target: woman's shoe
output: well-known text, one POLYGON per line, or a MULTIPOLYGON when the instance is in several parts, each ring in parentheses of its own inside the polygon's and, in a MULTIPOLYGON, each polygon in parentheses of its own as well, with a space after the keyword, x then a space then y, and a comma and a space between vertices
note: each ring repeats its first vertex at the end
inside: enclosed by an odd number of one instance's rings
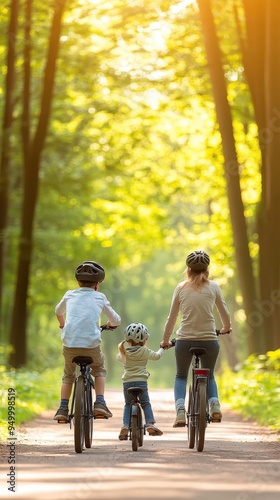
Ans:
POLYGON ((215 402, 210 403, 210 415, 212 422, 221 422, 222 418, 222 412, 221 414, 220 403, 217 401, 213 401, 215 402))
POLYGON ((176 418, 174 423, 173 426, 174 428, 181 427, 185 427, 186 423, 186 421, 185 408, 181 408, 177 410, 176 418))

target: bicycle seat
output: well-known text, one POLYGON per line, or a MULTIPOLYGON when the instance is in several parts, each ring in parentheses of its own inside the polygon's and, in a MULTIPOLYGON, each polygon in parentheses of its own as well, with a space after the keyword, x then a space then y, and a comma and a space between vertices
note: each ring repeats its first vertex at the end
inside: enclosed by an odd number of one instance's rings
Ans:
POLYGON ((203 348, 193 347, 189 349, 189 352, 193 355, 197 355, 199 356, 205 354, 207 351, 207 349, 203 348))
POLYGON ((143 388, 137 387, 129 387, 127 390, 127 392, 135 397, 139 396, 137 395, 144 393, 143 388))
POLYGON ((92 363, 93 361, 93 359, 91 357, 87 356, 77 356, 72 359, 72 362, 76 363, 76 364, 81 366, 82 365, 88 365, 92 363))

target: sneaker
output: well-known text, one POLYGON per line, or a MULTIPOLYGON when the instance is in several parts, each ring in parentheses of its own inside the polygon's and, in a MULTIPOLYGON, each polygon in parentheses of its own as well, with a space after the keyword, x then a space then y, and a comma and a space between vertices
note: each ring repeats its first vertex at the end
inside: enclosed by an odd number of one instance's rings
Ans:
POLYGON ((159 436, 163 434, 163 432, 159 429, 152 423, 147 423, 146 425, 146 429, 149 434, 149 435, 154 436, 159 436))
POLYGON ((109 418, 113 416, 113 415, 107 407, 105 403, 95 402, 94 405, 93 409, 93 413, 94 417, 99 418, 109 418))
POLYGON ((173 423, 173 428, 181 427, 185 427, 186 423, 186 419, 185 410, 184 408, 179 408, 177 411, 176 418, 174 424, 173 423))
POLYGON ((119 440, 127 440, 128 438, 128 431, 129 431, 128 427, 124 426, 123 425, 120 431, 119 438, 119 440))
POLYGON ((68 420, 68 409, 65 409, 59 408, 53 418, 53 420, 62 421, 67 422, 68 420))
POLYGON ((210 403, 210 416, 213 422, 221 422, 222 418, 222 415, 220 407, 220 403, 217 401, 218 402, 214 402, 210 403))

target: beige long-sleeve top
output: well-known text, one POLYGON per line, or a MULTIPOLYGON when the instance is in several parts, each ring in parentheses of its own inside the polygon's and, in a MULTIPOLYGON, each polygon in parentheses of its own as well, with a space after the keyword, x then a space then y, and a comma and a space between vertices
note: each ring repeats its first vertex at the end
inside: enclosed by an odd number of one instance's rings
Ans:
POLYGON ((199 340, 212 340, 217 338, 216 333, 216 326, 214 316, 214 308, 217 308, 223 327, 229 329, 231 325, 231 320, 230 315, 219 286, 216 282, 209 280, 208 284, 203 285, 200 291, 196 291, 190 284, 184 281, 178 284, 174 291, 170 309, 164 328, 163 341, 167 343, 174 330, 179 313, 181 313, 181 321, 178 329, 176 335, 178 339, 199 340))
POLYGON ((164 352, 164 348, 159 348, 157 352, 150 349, 145 346, 136 345, 125 348, 126 353, 124 356, 120 351, 117 355, 117 361, 123 364, 123 373, 122 378, 123 382, 141 381, 145 381, 149 378, 150 374, 146 367, 149 360, 155 361, 159 360, 164 352))

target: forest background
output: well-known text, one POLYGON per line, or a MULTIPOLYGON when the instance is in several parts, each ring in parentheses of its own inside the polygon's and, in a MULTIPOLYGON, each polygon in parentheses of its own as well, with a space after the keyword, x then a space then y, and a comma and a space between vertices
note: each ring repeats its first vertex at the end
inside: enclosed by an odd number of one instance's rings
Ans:
MULTIPOLYGON (((76 287, 74 270, 82 260, 97 260, 105 267, 107 276, 101 288, 122 318, 122 326, 114 332, 104 332, 102 345, 109 369, 108 383, 120 385, 121 368, 115 360, 118 344, 128 323, 135 321, 145 323, 151 333, 149 347, 158 349, 174 288, 183 277, 186 255, 196 249, 204 249, 211 256, 210 277, 220 284, 232 316, 233 334, 221 339, 222 353, 219 364, 234 369, 251 354, 264 355, 279 348, 280 288, 279 256, 280 226, 278 220, 280 197, 279 141, 280 119, 279 2, 260 0, 137 1, 109 0, 13 0, 4 3, 0 13, 0 51, 1 63, 0 86, 2 127, 1 144, 0 222, 1 306, 1 369, 26 367, 30 370, 42 371, 62 365, 60 332, 53 308, 67 289, 76 287)), ((150 368, 152 385, 171 386, 174 378, 174 359, 168 351, 163 360, 150 368)))

